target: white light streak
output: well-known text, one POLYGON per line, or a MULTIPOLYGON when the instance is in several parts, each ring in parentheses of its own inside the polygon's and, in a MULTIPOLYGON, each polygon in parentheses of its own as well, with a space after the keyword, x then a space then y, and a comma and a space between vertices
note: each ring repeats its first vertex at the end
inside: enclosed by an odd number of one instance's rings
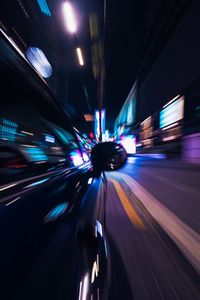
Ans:
POLYGON ((79 293, 79 300, 81 300, 82 290, 82 281, 80 282, 79 293))
POLYGON ((90 178, 88 180, 88 184, 91 184, 93 180, 94 179, 90 178))
POLYGON ((65 2, 63 5, 63 9, 64 17, 66 25, 67 28, 70 33, 75 33, 77 29, 77 24, 76 24, 74 12, 72 7, 70 3, 69 2, 65 2))
POLYGON ((89 283, 89 275, 87 272, 86 275, 85 275, 83 280, 81 292, 81 296, 79 295, 81 300, 86 300, 87 298, 89 283))
POLYGON ((177 126, 179 123, 177 122, 175 123, 174 123, 163 128, 162 129, 162 130, 166 130, 173 127, 177 126))
POLYGON ((20 132, 31 136, 35 135, 33 133, 21 130, 23 131, 20 132))
POLYGON ((76 49, 79 62, 79 63, 82 67, 84 64, 82 53, 80 48, 78 48, 76 49))
POLYGON ((16 198, 5 205, 6 206, 8 206, 13 203, 19 199, 21 198, 19 197, 16 198))
POLYGON ((100 222, 97 220, 96 221, 97 230, 102 237, 103 235, 102 226, 100 222))
POLYGON ((151 116, 150 116, 147 118, 142 122, 141 121, 141 125, 145 123, 146 122, 151 119, 151 116))
POLYGON ((0 27, 0 31, 12 45, 19 54, 26 60, 25 56, 18 46, 16 44, 12 39, 13 38, 10 38, 0 27))
POLYGON ((175 97, 166 104, 162 107, 165 108, 167 106, 180 97, 180 95, 178 95, 175 97))
POLYGON ((79 133, 79 130, 77 128, 73 127, 73 129, 79 133))
POLYGON ((91 283, 93 283, 95 279, 95 277, 99 276, 98 275, 99 269, 99 258, 97 254, 97 259, 93 264, 92 272, 91 277, 91 283))
POLYGON ((5 186, 1 188, 0 187, 0 191, 2 191, 10 188, 16 185, 17 184, 11 184, 6 186, 5 186))

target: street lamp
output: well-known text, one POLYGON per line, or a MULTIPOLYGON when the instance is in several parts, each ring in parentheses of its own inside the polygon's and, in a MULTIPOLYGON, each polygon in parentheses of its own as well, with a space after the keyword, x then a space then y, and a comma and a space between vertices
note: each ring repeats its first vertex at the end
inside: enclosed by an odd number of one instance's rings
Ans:
POLYGON ((76 22, 73 8, 69 2, 65 2, 63 5, 63 10, 64 18, 66 25, 67 28, 70 33, 75 33, 77 29, 77 24, 76 22))
POLYGON ((82 67, 84 64, 82 53, 81 49, 80 48, 76 48, 76 50, 79 62, 79 63, 82 67))

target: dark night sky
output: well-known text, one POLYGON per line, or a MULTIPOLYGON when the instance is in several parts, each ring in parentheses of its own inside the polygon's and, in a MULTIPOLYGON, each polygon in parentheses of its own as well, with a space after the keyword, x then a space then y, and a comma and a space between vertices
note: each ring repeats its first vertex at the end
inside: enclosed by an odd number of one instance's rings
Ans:
MULTIPOLYGON (((48 81, 61 105, 66 109, 74 120, 81 121, 84 113, 93 113, 96 108, 98 103, 97 94, 97 85, 92 73, 91 54, 91 44, 88 15, 92 12, 97 12, 102 17, 103 1, 99 0, 77 0, 71 1, 75 7, 78 18, 78 22, 79 29, 75 38, 69 35, 64 26, 62 16, 62 0, 51 0, 47 1, 52 13, 50 18, 41 13, 36 0, 34 3, 28 0, 21 1, 29 17, 26 17, 18 1, 12 0, 7 0, 5 4, 0 4, 0 21, 9 31, 15 41, 25 50, 25 46, 21 42, 12 29, 15 28, 27 46, 35 46, 42 49, 51 63, 54 71, 53 76, 48 81), (76 46, 82 47, 86 65, 82 68, 78 67, 75 51, 76 46), (88 98, 87 100, 84 91, 84 86, 87 90, 88 98)), ((139 69, 148 50, 163 21, 166 16, 171 18, 178 7, 189 1, 181 0, 179 2, 170 0, 146 0, 134 1, 132 0, 124 2, 113 0, 107 0, 105 40, 105 56, 106 70, 105 93, 104 105, 107 111, 107 127, 113 128, 113 124, 135 80, 139 73, 139 69)), ((165 43, 161 38, 157 48, 161 50, 161 46, 165 43)), ((145 72, 145 74, 148 70, 148 64, 145 72)), ((155 57, 150 60, 155 61, 155 57)))
MULTIPOLYGON (((81 119, 84 113, 92 113, 97 107, 97 85, 92 75, 91 52, 91 45, 88 15, 92 12, 96 12, 102 17, 103 2, 99 0, 95 1, 90 0, 84 1, 77 0, 72 2, 76 10, 79 28, 75 39, 68 34, 64 27, 61 8, 63 1, 49 0, 49 6, 52 12, 52 16, 48 17, 41 13, 37 3, 31 3, 27 0, 21 2, 29 17, 27 18, 24 13, 18 2, 13 0, 9 0, 1 7, 0 20, 6 27, 20 46, 24 47, 17 36, 13 32, 14 27, 27 46, 37 46, 43 50, 52 65, 54 71, 51 79, 47 80, 52 87, 59 101, 70 114, 73 119, 81 119), (83 52, 86 63, 86 67, 80 68, 77 64, 76 56, 74 50, 75 46, 79 46, 83 48, 83 52), (86 99, 83 87, 86 87, 88 94, 88 100, 86 99)), ((107 2, 106 39, 105 49, 106 69, 106 81, 105 100, 104 105, 107 111, 108 123, 111 127, 132 85, 136 75, 142 51, 142 38, 144 31, 144 25, 141 19, 144 13, 143 6, 135 1, 133 6, 131 1, 127 1, 125 6, 119 1, 112 0, 107 2)))
MULTIPOLYGON (((184 14, 192 3, 194 1, 165 1, 153 0, 127 1, 125 6, 119 1, 109 0, 107 7, 107 22, 106 26, 107 30, 106 41, 106 64, 107 68, 105 105, 106 103, 108 121, 111 128, 136 78, 143 80, 150 70, 164 48, 169 38, 184 14)), ((146 108, 143 103, 143 110, 146 108)))

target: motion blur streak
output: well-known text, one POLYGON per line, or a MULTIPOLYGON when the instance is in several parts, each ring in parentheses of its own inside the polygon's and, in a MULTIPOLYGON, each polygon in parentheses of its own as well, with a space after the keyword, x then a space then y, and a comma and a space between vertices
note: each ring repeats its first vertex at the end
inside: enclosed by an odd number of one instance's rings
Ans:
POLYGON ((0 187, 0 191, 3 191, 12 187, 16 185, 17 184, 11 184, 6 186, 5 186, 1 188, 0 187))
POLYGON ((192 263, 197 270, 200 271, 200 235, 188 226, 183 222, 174 214, 163 205, 145 189, 132 178, 128 175, 124 174, 119 174, 118 172, 117 176, 122 178, 140 200, 142 203, 164 230, 166 230, 173 240, 177 244, 192 263))
POLYGON ((84 64, 82 53, 81 49, 79 48, 76 49, 79 62, 79 63, 82 67, 84 64))
POLYGON ((99 233, 102 238, 103 235, 102 227, 101 223, 97 220, 96 219, 95 231, 99 233))
POLYGON ((33 136, 34 134, 30 132, 24 131, 22 130, 21 132, 28 135, 33 136))
POLYGON ((25 59, 26 59, 24 54, 23 53, 13 40, 11 37, 9 37, 0 27, 0 31, 12 45, 19 54, 25 59))
MULTIPOLYGON (((106 201, 106 233, 109 238, 109 253, 113 264, 119 266, 115 270, 115 275, 118 286, 119 299, 168 299, 199 300, 200 290, 199 270, 200 262, 200 239, 199 216, 199 167, 190 165, 175 161, 161 160, 137 157, 130 157, 134 160, 134 164, 127 163, 120 171, 106 172, 106 176, 108 179, 108 195, 106 201), (133 226, 120 198, 118 191, 119 186, 123 191, 127 200, 142 220, 145 230, 140 230, 135 226, 133 226)), ((108 299, 115 300, 114 296, 108 299)))
POLYGON ((82 290, 82 281, 80 282, 79 291, 79 300, 81 300, 82 290))
POLYGON ((26 54, 27 58, 32 65, 38 72, 41 76, 45 78, 49 78, 52 74, 52 68, 50 64, 42 50, 38 48, 34 47, 29 47, 26 52, 26 54))
POLYGON ((25 188, 27 188, 31 187, 36 186, 45 182, 49 180, 49 178, 45 178, 45 179, 38 181, 35 182, 31 184, 26 186, 25 188))
POLYGON ((86 273, 83 279, 83 283, 82 280, 80 286, 79 299, 82 300, 86 300, 87 298, 88 291, 89 285, 89 275, 90 274, 86 273))
POLYGON ((69 204, 70 203, 64 202, 66 203, 62 203, 58 205, 50 211, 48 215, 45 218, 45 222, 47 222, 55 220, 61 216, 62 214, 63 216, 63 214, 67 208, 69 204))
POLYGON ((97 259, 96 260, 93 264, 92 272, 91 277, 91 283, 93 283, 95 279, 95 277, 99 276, 98 275, 99 269, 99 257, 97 254, 97 259))
POLYGON ((91 178, 88 179, 88 184, 91 184, 93 179, 91 178))
POLYGON ((45 15, 50 16, 51 16, 51 13, 47 4, 46 0, 37 0, 39 6, 41 10, 45 15))
POLYGON ((122 189, 120 185, 116 180, 112 179, 109 180, 114 184, 112 185, 114 185, 122 204, 129 218, 135 227, 142 229, 144 229, 144 225, 142 221, 138 215, 135 210, 131 205, 126 195, 122 189))
POLYGON ((19 199, 21 198, 19 197, 16 198, 5 205, 5 206, 9 206, 11 204, 15 202, 19 199))
POLYGON ((75 33, 77 29, 77 25, 76 23, 73 9, 70 3, 69 2, 65 2, 63 5, 63 9, 64 17, 66 25, 67 28, 69 32, 74 33, 75 33))

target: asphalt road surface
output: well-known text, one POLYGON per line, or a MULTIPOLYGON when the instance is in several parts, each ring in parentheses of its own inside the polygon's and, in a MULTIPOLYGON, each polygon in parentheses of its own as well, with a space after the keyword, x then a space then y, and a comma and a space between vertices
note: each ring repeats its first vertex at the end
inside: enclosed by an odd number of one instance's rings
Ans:
POLYGON ((198 273, 200 264, 200 235, 200 219, 199 215, 200 207, 200 166, 189 164, 173 160, 146 159, 137 157, 129 157, 128 162, 121 170, 107 173, 106 229, 109 242, 109 250, 112 262, 113 274, 111 291, 109 299, 115 299, 112 290, 115 290, 119 299, 153 300, 166 299, 196 300, 200 298, 200 281, 198 273))

